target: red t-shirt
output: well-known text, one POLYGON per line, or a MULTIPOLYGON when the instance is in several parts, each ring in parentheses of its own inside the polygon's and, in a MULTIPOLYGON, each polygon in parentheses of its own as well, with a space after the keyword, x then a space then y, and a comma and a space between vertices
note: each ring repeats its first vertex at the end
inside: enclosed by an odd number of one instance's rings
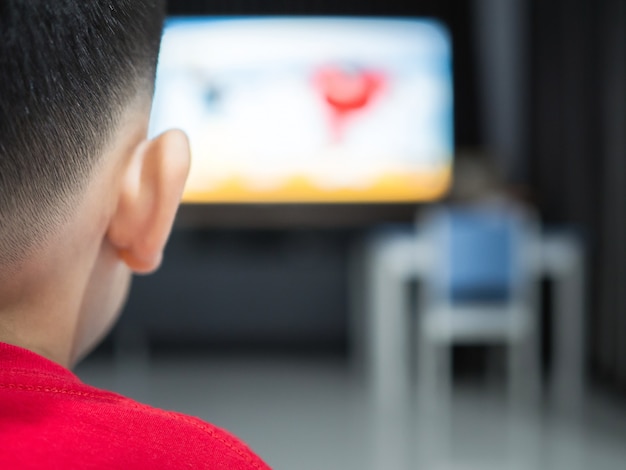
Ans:
POLYGON ((101 390, 84 384, 69 370, 30 351, 0 342, 0 469, 210 469, 247 470, 270 469, 267 465, 236 437, 223 430, 196 418, 147 406, 117 394, 101 390))

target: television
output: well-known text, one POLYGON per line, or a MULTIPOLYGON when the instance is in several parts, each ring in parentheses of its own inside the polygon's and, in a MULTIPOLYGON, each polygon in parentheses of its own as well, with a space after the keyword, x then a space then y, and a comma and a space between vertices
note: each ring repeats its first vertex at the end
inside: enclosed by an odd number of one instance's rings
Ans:
POLYGON ((193 204, 374 204, 415 203, 435 200, 443 196, 451 183, 453 156, 453 108, 451 42, 446 28, 436 21, 426 19, 339 17, 171 17, 166 23, 159 60, 150 132, 153 136, 169 128, 182 128, 189 136, 193 161, 182 202, 193 204))

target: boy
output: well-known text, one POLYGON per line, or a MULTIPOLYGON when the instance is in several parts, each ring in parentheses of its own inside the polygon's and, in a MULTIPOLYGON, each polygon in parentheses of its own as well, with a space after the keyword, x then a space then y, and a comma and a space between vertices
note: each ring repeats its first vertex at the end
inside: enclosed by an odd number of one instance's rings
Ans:
POLYGON ((269 468, 235 437, 199 419, 151 408, 120 396, 85 385, 67 369, 88 352, 109 329, 123 303, 131 273, 148 273, 158 268, 188 171, 189 153, 185 135, 178 131, 167 132, 151 141, 145 138, 164 12, 161 0, 0 0, 0 248, 0 469, 147 468, 264 469, 269 468))

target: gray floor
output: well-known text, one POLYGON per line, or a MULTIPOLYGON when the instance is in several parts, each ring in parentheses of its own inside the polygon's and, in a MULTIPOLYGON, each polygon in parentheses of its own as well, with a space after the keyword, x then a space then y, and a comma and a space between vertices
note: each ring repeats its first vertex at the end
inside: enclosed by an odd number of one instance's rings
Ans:
MULTIPOLYGON (((119 363, 101 358, 88 359, 77 368, 78 374, 86 383, 116 391, 149 404, 194 415, 228 429, 241 437, 275 469, 327 470, 402 470, 406 468, 451 469, 565 469, 626 470, 626 407, 596 393, 590 395, 584 414, 576 419, 556 416, 547 409, 511 416, 499 394, 476 386, 459 386, 455 391, 448 446, 445 452, 427 463, 420 464, 420 443, 429 441, 410 425, 421 421, 414 415, 397 423, 377 421, 370 412, 368 394, 363 380, 353 373, 345 362, 337 359, 269 358, 236 357, 220 358, 209 355, 173 355, 141 360, 126 359, 119 363)), ((422 433, 430 424, 422 422, 422 433)))

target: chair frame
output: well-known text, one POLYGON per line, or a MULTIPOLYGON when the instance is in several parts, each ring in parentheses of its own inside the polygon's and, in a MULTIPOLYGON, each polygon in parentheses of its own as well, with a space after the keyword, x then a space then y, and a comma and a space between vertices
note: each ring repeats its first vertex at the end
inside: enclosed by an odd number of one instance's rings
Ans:
POLYGON ((494 305, 490 303, 474 303, 464 306, 453 303, 436 281, 437 276, 447 277, 448 273, 444 271, 449 264, 449 241, 444 230, 438 230, 450 215, 445 209, 434 210, 418 221, 418 232, 431 248, 429 256, 430 279, 426 280, 418 306, 417 335, 417 367, 419 419, 423 423, 430 423, 428 429, 419 429, 423 449, 422 456, 430 465, 437 457, 450 454, 451 408, 453 397, 453 385, 451 347, 456 344, 505 344, 508 348, 507 364, 508 374, 508 397, 512 415, 538 403, 541 384, 539 348, 540 342, 539 301, 540 231, 536 216, 521 208, 508 206, 482 207, 467 210, 506 211, 506 217, 512 217, 521 229, 515 233, 516 238, 514 247, 519 257, 519 282, 514 283, 510 301, 503 305, 494 305))

